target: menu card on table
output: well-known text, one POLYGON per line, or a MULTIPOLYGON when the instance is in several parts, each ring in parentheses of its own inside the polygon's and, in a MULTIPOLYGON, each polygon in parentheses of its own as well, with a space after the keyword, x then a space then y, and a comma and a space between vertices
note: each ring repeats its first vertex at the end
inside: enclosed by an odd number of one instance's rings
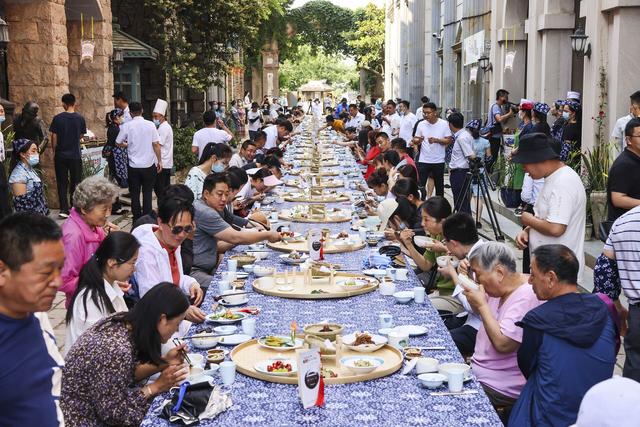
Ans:
POLYGON ((321 362, 320 353, 318 348, 306 350, 297 350, 298 382, 298 390, 304 409, 316 406, 324 406, 324 384, 321 369, 321 362))
POLYGON ((308 239, 309 247, 309 255, 311 260, 314 261, 320 260, 321 256, 320 251, 322 247, 322 235, 321 230, 310 230, 308 239))

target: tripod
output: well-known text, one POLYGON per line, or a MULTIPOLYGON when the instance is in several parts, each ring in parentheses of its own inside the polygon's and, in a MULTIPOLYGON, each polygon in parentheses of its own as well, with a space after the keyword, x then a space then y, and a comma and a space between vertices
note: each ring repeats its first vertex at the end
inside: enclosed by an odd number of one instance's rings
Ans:
MULTIPOLYGON (((496 241, 504 241, 505 239, 499 225, 497 215, 489 191, 489 185, 494 191, 495 188, 490 180, 486 178, 482 168, 482 161, 470 158, 469 162, 470 168, 466 175, 462 193, 455 202, 454 212, 459 212, 463 203, 472 193, 471 189, 473 184, 477 183, 480 194, 476 197, 475 222, 480 222, 479 206, 480 204, 480 195, 487 209, 491 227, 496 241)), ((490 240, 488 236, 479 232, 480 235, 490 240)))

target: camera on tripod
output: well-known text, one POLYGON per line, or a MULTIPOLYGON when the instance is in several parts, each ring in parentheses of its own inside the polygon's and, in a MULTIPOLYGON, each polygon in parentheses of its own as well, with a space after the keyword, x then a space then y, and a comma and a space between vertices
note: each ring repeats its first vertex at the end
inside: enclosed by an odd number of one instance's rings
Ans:
POLYGON ((468 159, 469 168, 470 172, 474 173, 475 172, 480 172, 481 170, 484 166, 484 162, 479 158, 470 158, 472 159, 468 159))

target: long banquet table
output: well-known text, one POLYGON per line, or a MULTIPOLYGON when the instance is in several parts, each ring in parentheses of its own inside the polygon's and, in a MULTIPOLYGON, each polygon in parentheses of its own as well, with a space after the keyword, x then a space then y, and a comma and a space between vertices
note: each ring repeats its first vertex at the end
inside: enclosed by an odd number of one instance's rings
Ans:
MULTIPOLYGON (((321 408, 303 409, 295 386, 262 381, 237 373, 231 392, 233 406, 213 420, 202 421, 199 425, 248 426, 293 426, 302 425, 325 426, 498 426, 502 425, 479 383, 474 379, 464 384, 464 390, 477 390, 477 394, 453 396, 431 396, 429 390, 420 386, 415 374, 402 375, 401 370, 392 375, 375 380, 343 385, 327 385, 325 391, 325 406, 321 408)), ((407 305, 396 304, 393 297, 381 295, 378 290, 363 295, 342 299, 307 300, 289 299, 249 293, 249 305, 260 307, 261 311, 257 318, 256 337, 271 334, 287 334, 292 320, 302 325, 325 321, 341 323, 346 333, 361 330, 376 332, 378 328, 378 313, 392 313, 395 325, 418 324, 428 327, 427 335, 410 338, 410 346, 444 346, 445 350, 423 352, 423 356, 436 358, 441 362, 464 362, 434 307, 427 300, 425 304, 417 304, 413 301, 407 305)), ((348 270, 360 270, 370 251, 367 247, 358 251, 325 255, 326 261, 338 263, 348 270)), ((162 402, 167 398, 166 394, 156 398, 141 426, 169 426, 168 422, 158 417, 162 402)), ((292 222, 291 230, 302 232, 315 228, 330 228, 332 232, 349 231, 350 222, 327 224, 311 224, 292 222)), ((224 259, 214 277, 201 309, 209 313, 222 272, 228 269, 224 259)), ((272 256, 257 263, 264 266, 274 266, 279 271, 290 267, 279 262, 278 257, 282 252, 273 251, 272 256)), ((396 282, 398 290, 411 290, 419 280, 410 268, 408 280, 396 282)), ((227 253, 227 256, 247 251, 247 246, 240 246, 227 253)), ((341 203, 327 203, 329 207, 348 207, 351 202, 341 203)), ((300 204, 286 202, 276 206, 276 210, 300 204)), ((198 332, 207 325, 192 325, 190 333, 198 332)), ((254 276, 250 274, 245 287, 250 290, 254 276)), ((345 170, 354 171, 355 162, 345 170)), ((218 375, 215 382, 221 382, 218 375)))

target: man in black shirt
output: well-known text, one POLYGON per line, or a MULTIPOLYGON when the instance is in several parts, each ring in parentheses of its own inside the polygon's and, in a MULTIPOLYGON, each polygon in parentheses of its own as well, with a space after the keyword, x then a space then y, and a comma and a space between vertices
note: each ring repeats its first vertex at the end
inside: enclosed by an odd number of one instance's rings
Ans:
POLYGON ((608 221, 614 221, 620 216, 640 204, 640 118, 634 118, 629 121, 625 128, 625 134, 626 148, 616 159, 611 167, 609 172, 607 188, 608 206, 608 221))
POLYGON ((82 164, 80 146, 80 140, 87 131, 85 120, 79 113, 75 112, 75 104, 76 100, 73 94, 68 93, 62 96, 62 103, 65 111, 55 116, 52 121, 50 127, 52 148, 54 152, 54 165, 56 177, 60 211, 59 216, 65 219, 69 214, 69 201, 72 197, 76 186, 82 179, 82 164))

